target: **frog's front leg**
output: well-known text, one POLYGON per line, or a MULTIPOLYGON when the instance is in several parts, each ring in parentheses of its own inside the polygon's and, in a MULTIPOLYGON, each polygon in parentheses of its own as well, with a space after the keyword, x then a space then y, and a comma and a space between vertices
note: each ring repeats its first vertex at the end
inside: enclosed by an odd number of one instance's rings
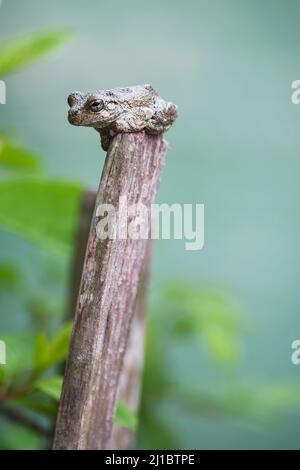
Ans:
POLYGON ((157 100, 157 106, 156 111, 149 121, 147 123, 146 127, 146 131, 150 134, 157 134, 165 132, 169 129, 175 120, 178 113, 177 106, 172 103, 168 102, 167 103, 162 100, 157 100))
POLYGON ((96 129, 97 132, 99 132, 101 141, 101 145, 104 151, 107 151, 109 147, 112 137, 109 132, 109 131, 104 128, 105 129, 96 129))
POLYGON ((116 133, 121 132, 135 132, 140 131, 146 128, 148 122, 154 114, 154 110, 148 107, 144 107, 140 108, 135 108, 134 110, 126 112, 126 113, 118 118, 116 122, 114 128, 115 126, 116 133))

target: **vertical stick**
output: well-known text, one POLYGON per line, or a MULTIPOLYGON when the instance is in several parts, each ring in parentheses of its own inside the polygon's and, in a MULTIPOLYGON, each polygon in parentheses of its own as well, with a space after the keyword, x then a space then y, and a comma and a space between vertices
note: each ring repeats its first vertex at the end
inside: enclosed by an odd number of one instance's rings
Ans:
MULTIPOLYGON (((151 240, 149 240, 143 265, 135 305, 135 309, 124 358, 124 362, 120 378, 117 398, 128 406, 128 408, 137 414, 139 405, 141 389, 141 383, 144 360, 145 324, 146 320, 147 298, 151 259, 151 240)), ((89 190, 83 193, 80 207, 73 259, 71 267, 70 292, 70 298, 67 317, 69 320, 74 317, 83 269, 86 249, 94 210, 96 202, 97 192, 89 190)), ((130 428, 114 425, 110 448, 115 449, 128 449, 132 447, 134 440, 134 432, 130 428)))
MULTIPOLYGON (((57 422, 54 444, 54 449, 107 449, 111 438, 117 388, 130 326, 132 319, 140 274, 146 250, 147 240, 134 240, 130 238, 123 240, 99 240, 96 232, 97 218, 94 213, 88 244, 70 350, 57 422)), ((166 145, 161 135, 153 136, 143 133, 119 134, 113 139, 108 152, 95 207, 101 204, 111 204, 118 209, 120 196, 126 195, 129 206, 141 202, 149 209, 154 201, 166 150, 166 145)))

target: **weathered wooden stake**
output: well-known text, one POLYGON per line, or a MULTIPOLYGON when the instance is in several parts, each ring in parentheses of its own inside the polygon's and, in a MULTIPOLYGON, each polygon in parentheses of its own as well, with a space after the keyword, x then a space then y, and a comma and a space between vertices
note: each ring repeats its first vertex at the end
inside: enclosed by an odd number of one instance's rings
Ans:
MULTIPOLYGON (((130 331, 118 388, 117 398, 128 406, 128 408, 137 414, 139 406, 141 390, 141 385, 144 362, 144 352, 147 298, 151 261, 151 240, 149 239, 140 279, 130 331)), ((73 319, 75 314, 77 301, 83 269, 86 249, 97 195, 96 191, 88 190, 83 193, 80 207, 73 259, 71 265, 70 292, 70 297, 67 315, 67 319, 73 319)), ((109 445, 110 449, 129 449, 133 447, 135 432, 130 428, 114 424, 113 426, 112 439, 109 445)), ((52 434, 51 445, 53 438, 52 434)))
POLYGON ((121 196, 126 196, 128 207, 141 203, 149 210, 154 201, 166 151, 166 144, 161 134, 170 127, 177 114, 176 106, 165 102, 148 86, 113 90, 85 95, 75 93, 69 97, 70 110, 69 117, 71 124, 86 125, 96 128, 101 134, 103 147, 108 150, 97 198, 88 241, 69 354, 57 421, 54 443, 54 449, 106 449, 112 446, 113 419, 120 375, 134 311, 139 282, 144 263, 149 240, 130 237, 101 239, 97 228, 100 219, 98 209, 104 204, 111 204, 118 211, 121 196))

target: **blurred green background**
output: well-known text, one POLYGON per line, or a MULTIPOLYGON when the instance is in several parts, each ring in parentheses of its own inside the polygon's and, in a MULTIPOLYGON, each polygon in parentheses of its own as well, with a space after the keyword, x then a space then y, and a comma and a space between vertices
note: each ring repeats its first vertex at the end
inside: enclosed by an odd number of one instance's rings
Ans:
MULTIPOLYGON (((299 159, 300 141, 299 137, 300 107, 291 104, 291 82, 299 77, 299 24, 300 5, 297 0, 245 0, 141 1, 54 0, 50 2, 37 0, 4 0, 0 9, 0 43, 32 33, 64 28, 75 33, 74 38, 49 57, 5 79, 7 87, 7 104, 0 107, 0 128, 42 157, 42 165, 47 178, 73 181, 84 187, 97 187, 104 159, 97 133, 85 128, 76 129, 67 123, 66 95, 75 90, 89 91, 150 82, 163 97, 178 104, 181 116, 167 136, 170 145, 159 195, 159 202, 205 203, 205 248, 198 252, 185 252, 184 241, 159 241, 155 243, 151 296, 156 326, 159 332, 165 292, 169 292, 169 308, 173 301, 185 311, 184 295, 176 297, 183 283, 196 299, 201 289, 206 293, 220 289, 240 304, 246 318, 241 338, 241 361, 234 365, 217 364, 206 357, 202 341, 197 355, 192 340, 172 338, 166 354, 168 358, 166 368, 179 377, 209 391, 210 397, 224 390, 242 388, 247 397, 245 408, 251 408, 251 394, 264 395, 264 402, 280 409, 272 421, 260 423, 265 407, 258 411, 258 420, 241 413, 209 417, 181 407, 166 399, 156 412, 161 418, 158 447, 168 446, 164 427, 178 429, 178 444, 184 448, 216 449, 231 448, 299 448, 300 420, 300 367, 290 364, 291 342, 300 336, 298 283, 300 275, 298 245, 300 223, 298 213, 300 163, 299 159), (172 295, 164 285, 171 280, 177 282, 172 295)), ((34 328, 32 319, 33 301, 39 320, 39 328, 49 322, 47 317, 64 308, 69 261, 69 257, 36 245, 4 230, 1 234, 0 258, 22 266, 23 286, 14 296, 5 288, 1 294, 0 336, 12 330, 26 331, 34 328), (31 293, 30 307, 24 297, 31 293)), ((3 448, 40 446, 21 430, 3 422, 0 444, 3 448)), ((151 446, 153 436, 140 429, 139 446, 151 446)), ((231 397, 231 403, 241 399, 231 397)))

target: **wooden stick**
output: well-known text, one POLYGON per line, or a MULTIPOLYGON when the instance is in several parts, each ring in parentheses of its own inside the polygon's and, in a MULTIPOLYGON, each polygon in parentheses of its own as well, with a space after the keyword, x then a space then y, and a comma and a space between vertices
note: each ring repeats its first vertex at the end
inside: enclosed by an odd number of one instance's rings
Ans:
MULTIPOLYGON (((108 446, 111 435, 117 387, 130 324, 132 317, 141 268, 145 254, 147 240, 99 240, 96 233, 97 217, 94 216, 89 239, 68 363, 66 368, 65 379, 56 429, 54 449, 104 449, 108 446)), ((109 203, 118 208, 120 194, 127 194, 129 205, 142 201, 148 207, 153 203, 162 166, 166 147, 161 136, 150 136, 143 132, 131 134, 120 134, 115 137, 109 150, 103 174, 96 205, 109 203)))
MULTIPOLYGON (((129 409, 137 414, 139 405, 141 389, 141 383, 144 361, 145 324, 146 320, 147 298, 151 259, 151 240, 149 240, 141 274, 132 322, 129 335, 128 343, 125 354, 123 367, 121 373, 117 395, 118 399, 127 405, 129 409)), ((80 207, 79 218, 72 264, 70 284, 70 299, 67 317, 68 320, 74 318, 84 263, 86 248, 94 210, 96 202, 97 192, 90 190, 83 193, 80 207)), ((115 449, 128 449, 132 447, 134 440, 134 431, 126 427, 120 426, 114 424, 110 448, 115 449)))
MULTIPOLYGON (((166 103, 151 92, 152 100, 152 115, 141 109, 141 105, 147 102, 139 86, 138 91, 126 89, 130 96, 137 99, 130 104, 129 115, 123 112, 123 120, 120 126, 116 120, 112 132, 100 132, 101 119, 107 119, 107 114, 112 107, 112 102, 107 108, 103 91, 94 97, 89 105, 90 95, 77 94, 69 101, 71 108, 69 118, 71 122, 82 125, 92 125, 101 133, 104 147, 109 146, 98 194, 88 242, 70 349, 57 421, 54 443, 54 449, 106 449, 110 447, 117 390, 137 295, 138 285, 148 243, 148 239, 134 239, 130 237, 123 239, 108 238, 104 240, 100 238, 97 228, 99 220, 98 208, 105 204, 110 204, 119 211, 120 196, 126 195, 128 207, 141 202, 149 210, 154 201, 166 151, 166 144, 160 132, 169 128, 176 116, 174 105, 166 103), (142 119, 153 119, 143 127, 149 131, 127 133, 124 125, 140 125, 142 119), (95 118, 86 114, 89 106, 97 108, 98 120, 92 124, 90 120, 95 118), (106 114, 99 118, 99 113, 103 107, 106 114), (125 133, 113 132, 118 128, 125 133), (155 135, 149 135, 151 129, 155 135)), ((114 107, 118 93, 124 98, 124 92, 107 92, 108 99, 114 96, 114 107)))

